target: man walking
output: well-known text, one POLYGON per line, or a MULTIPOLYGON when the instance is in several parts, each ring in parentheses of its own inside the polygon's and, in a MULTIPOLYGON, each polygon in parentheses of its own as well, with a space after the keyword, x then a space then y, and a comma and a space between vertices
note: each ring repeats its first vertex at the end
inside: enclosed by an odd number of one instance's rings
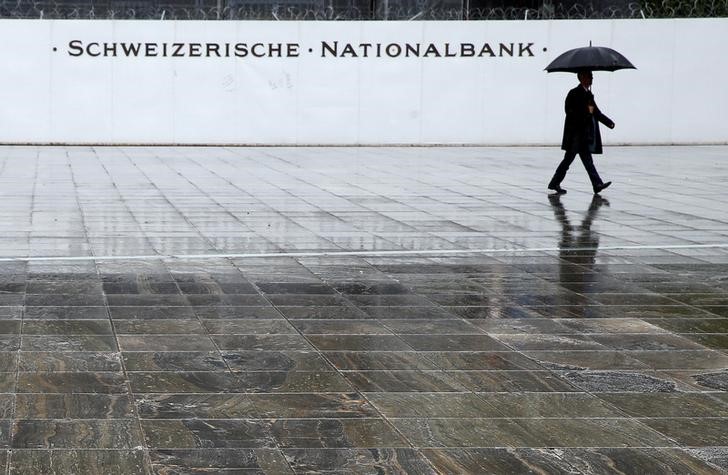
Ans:
POLYGON ((611 129, 615 126, 614 122, 602 113, 596 105, 591 90, 593 76, 591 71, 586 70, 576 73, 580 84, 569 92, 565 101, 565 109, 566 115, 561 149, 565 150, 565 154, 547 188, 554 191, 558 194, 565 194, 566 190, 559 186, 565 177, 570 165, 578 154, 589 176, 595 195, 611 185, 611 181, 603 182, 598 173, 593 163, 592 154, 602 154, 601 138, 598 123, 601 122, 611 129))

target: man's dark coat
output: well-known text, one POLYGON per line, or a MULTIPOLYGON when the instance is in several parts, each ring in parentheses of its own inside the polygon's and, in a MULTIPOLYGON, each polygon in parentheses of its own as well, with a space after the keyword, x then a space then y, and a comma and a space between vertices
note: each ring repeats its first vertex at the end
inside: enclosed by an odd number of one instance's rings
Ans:
POLYGON ((602 145, 598 122, 600 122, 610 127, 614 125, 613 121, 603 114, 595 104, 593 94, 582 86, 578 86, 568 92, 565 102, 565 110, 566 114, 562 144, 562 150, 578 152, 586 148, 588 151, 590 143, 594 145, 590 150, 592 154, 602 154, 602 145), (594 111, 593 115, 587 111, 590 104, 594 106, 594 111))

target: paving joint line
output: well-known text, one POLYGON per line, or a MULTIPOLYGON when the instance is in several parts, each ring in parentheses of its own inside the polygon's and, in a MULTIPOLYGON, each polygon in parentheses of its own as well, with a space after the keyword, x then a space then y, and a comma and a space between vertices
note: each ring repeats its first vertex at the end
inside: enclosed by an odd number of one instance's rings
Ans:
POLYGON ((0 262, 62 261, 75 261, 140 260, 163 259, 173 260, 196 259, 231 259, 293 257, 327 257, 350 256, 375 257, 382 256, 444 255, 455 254, 501 254, 514 253, 576 251, 592 252, 601 251, 623 250, 718 249, 728 249, 728 243, 718 243, 716 244, 658 245, 638 245, 560 248, 554 247, 503 249, 496 248, 480 249, 441 249, 419 250, 337 251, 252 253, 228 253, 127 255, 89 256, 28 256, 12 257, 8 256, 0 257, 0 262))

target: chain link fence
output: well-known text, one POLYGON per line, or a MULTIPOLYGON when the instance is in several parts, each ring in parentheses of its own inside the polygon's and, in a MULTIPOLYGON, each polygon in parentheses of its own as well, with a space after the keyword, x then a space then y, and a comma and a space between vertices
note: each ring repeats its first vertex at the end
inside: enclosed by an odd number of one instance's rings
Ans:
POLYGON ((598 0, 573 2, 533 1, 496 2, 488 0, 275 0, 265 1, 219 0, 195 0, 174 2, 93 0, 68 2, 61 0, 42 1, 0 0, 0 18, 31 19, 107 19, 190 20, 518 20, 541 19, 586 19, 728 17, 728 0, 644 0, 633 2, 622 0, 598 0))

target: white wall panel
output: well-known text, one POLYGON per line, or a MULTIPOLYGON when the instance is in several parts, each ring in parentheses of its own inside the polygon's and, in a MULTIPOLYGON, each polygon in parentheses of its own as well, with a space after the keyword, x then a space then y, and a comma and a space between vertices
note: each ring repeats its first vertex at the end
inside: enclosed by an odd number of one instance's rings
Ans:
POLYGON ((617 123, 617 129, 603 131, 605 143, 728 143, 724 117, 728 104, 728 56, 723 52, 728 41, 728 19, 681 19, 673 20, 613 20, 449 22, 285 22, 0 20, 0 55, 7 66, 0 78, 0 143, 241 144, 558 144, 561 136, 564 96, 577 83, 573 74, 546 74, 542 69, 561 52, 592 43, 616 48, 632 60, 639 70, 595 73, 594 93, 601 108, 617 123), (366 58, 361 55, 360 43, 436 45, 470 43, 480 46, 487 41, 497 54, 499 43, 532 43, 533 55, 473 58, 463 57, 374 57, 374 46, 366 58), (69 55, 69 41, 89 42, 170 44, 176 42, 201 44, 203 57, 98 57, 69 55), (298 57, 206 57, 204 43, 291 43, 299 46, 298 57), (359 57, 321 57, 321 41, 353 44, 359 57))
MULTIPOLYGON (((418 59, 404 58, 396 60, 387 58, 360 58, 356 66, 360 72, 358 125, 359 129, 359 142, 364 143, 422 143, 422 80, 424 63, 418 59)), ((389 28, 387 22, 361 23, 366 29, 365 38, 375 38, 383 44, 406 40, 421 41, 423 34, 422 26, 415 22, 400 23, 398 29, 389 28)))
POLYGON ((4 67, 0 79, 0 137, 6 141, 28 141, 33 137, 43 137, 46 142, 51 139, 51 106, 52 84, 51 63, 53 55, 52 49, 47 47, 51 42, 52 30, 47 23, 35 20, 24 22, 0 21, 0 56, 3 60, 4 67))
POLYGON ((728 56, 726 49, 728 34, 728 21, 724 19, 708 19, 701 22, 692 22, 682 25, 676 33, 671 46, 675 52, 673 87, 673 113, 672 124, 674 141, 684 143, 713 141, 713 137, 723 137, 723 141, 728 141, 728 127, 724 121, 728 110, 728 56))
MULTIPOLYGON (((176 74, 173 62, 162 58, 147 58, 135 61, 117 61, 109 58, 105 61, 112 65, 112 77, 110 86, 114 89, 110 98, 110 116, 113 121, 112 137, 108 140, 97 140, 102 142, 123 143, 135 143, 174 142, 175 115, 172 108, 175 102, 176 92, 176 74)), ((117 41, 121 41, 125 38, 135 37, 142 41, 174 42, 176 25, 168 25, 155 22, 114 22, 113 27, 113 38, 117 41)))

